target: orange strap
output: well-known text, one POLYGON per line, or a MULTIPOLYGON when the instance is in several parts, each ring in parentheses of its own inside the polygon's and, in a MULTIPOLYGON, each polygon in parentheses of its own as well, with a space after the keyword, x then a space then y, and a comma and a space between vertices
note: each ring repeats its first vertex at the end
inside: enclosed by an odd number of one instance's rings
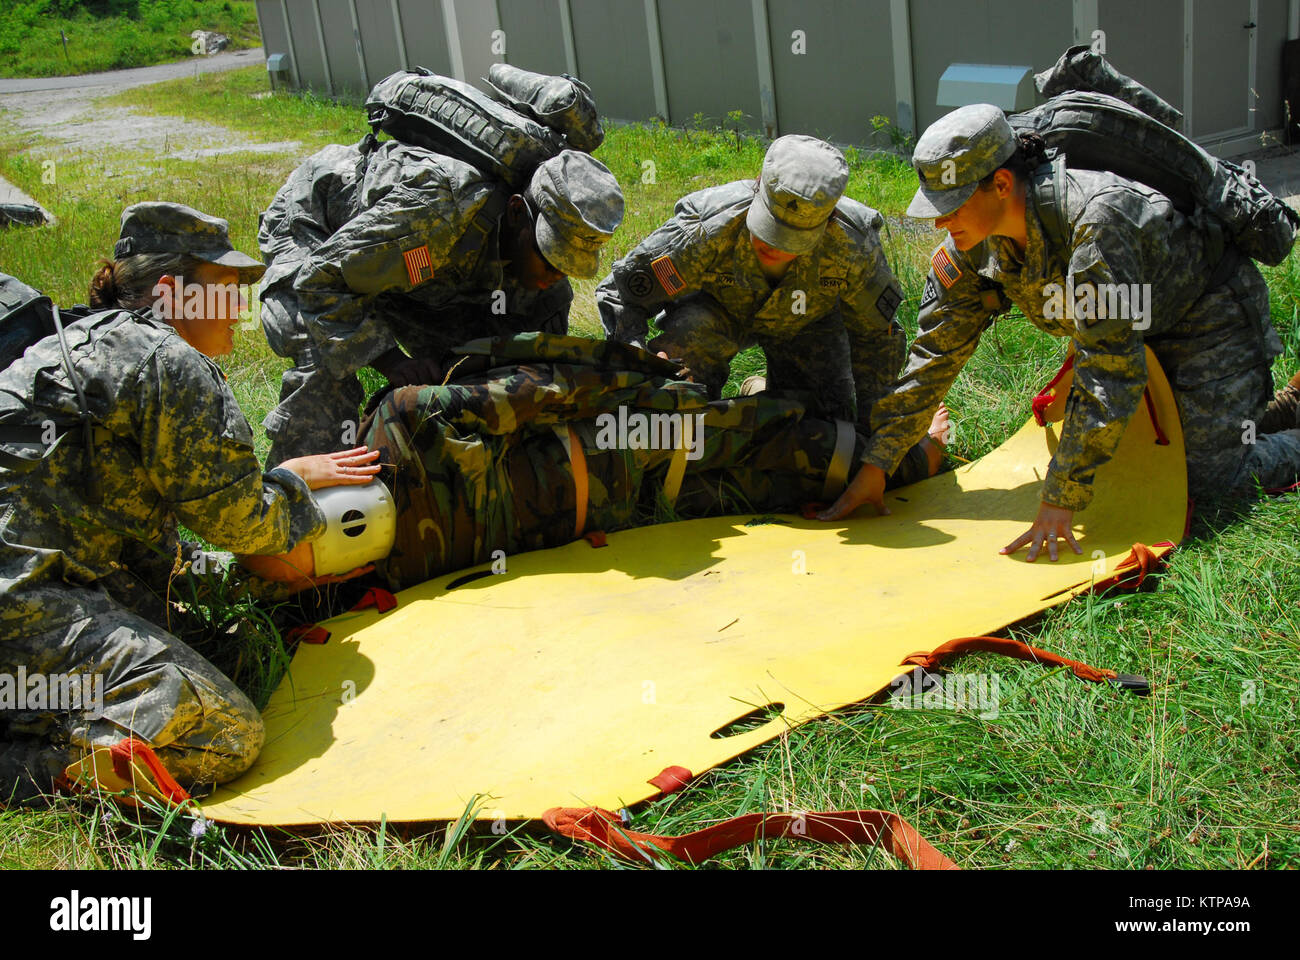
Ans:
POLYGON ((804 814, 756 813, 736 817, 691 833, 675 837, 641 833, 623 829, 617 815, 599 808, 551 808, 542 817, 551 830, 576 840, 588 842, 630 860, 650 860, 654 848, 696 865, 722 852, 764 837, 792 837, 825 843, 885 845, 896 857, 914 869, 958 869, 955 864, 935 849, 909 823, 894 813, 875 810, 812 812, 804 814))
POLYGON ((1113 670, 1097 668, 1012 639, 986 636, 955 638, 928 652, 917 652, 903 659, 902 664, 919 666, 929 670, 935 668, 942 659, 949 656, 977 651, 992 652, 1017 659, 1059 666, 1068 666, 1077 677, 1087 681, 1101 683, 1116 680, 1119 675, 1113 670))
POLYGON ((131 766, 133 760, 138 760, 143 763, 153 777, 158 790, 173 804, 178 804, 190 799, 190 795, 183 789, 164 767, 154 752, 145 742, 132 738, 120 740, 109 748, 115 774, 128 783, 133 781, 131 766))
POLYGON ((585 530, 589 498, 589 482, 587 462, 580 438, 572 426, 567 424, 556 424, 553 428, 558 438, 569 456, 575 489, 575 527, 574 540, 582 538, 585 530))

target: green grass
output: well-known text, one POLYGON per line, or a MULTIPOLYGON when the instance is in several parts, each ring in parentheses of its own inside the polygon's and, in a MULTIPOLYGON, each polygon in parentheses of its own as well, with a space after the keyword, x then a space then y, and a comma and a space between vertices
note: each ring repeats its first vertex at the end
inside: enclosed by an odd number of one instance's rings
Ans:
MULTIPOLYGON (((1300 867, 1300 750, 1295 743, 1300 689, 1300 496, 1200 509, 1188 540, 1144 591, 1082 597, 1017 628, 1019 638, 1092 664, 1148 675, 1155 691, 1146 699, 1083 683, 1064 673, 979 653, 951 664, 955 672, 997 674, 1002 698, 995 719, 964 711, 895 709, 887 702, 863 704, 803 726, 704 776, 683 793, 637 807, 633 829, 678 834, 745 811, 876 807, 897 811, 963 867, 1135 868, 1300 867)), ((187 818, 134 820, 104 804, 60 802, 49 811, 0 811, 0 866, 140 867, 587 868, 618 865, 529 824, 510 824, 504 836, 469 821, 420 829, 358 826, 302 837, 214 828, 195 838, 187 818)), ((69 159, 36 137, 0 132, 0 170, 61 218, 54 229, 0 231, 0 264, 66 303, 83 297, 92 262, 110 249, 122 205, 148 197, 180 200, 230 220, 236 245, 254 250, 256 219, 297 158, 239 153, 194 163, 140 159, 121 152, 69 159), (60 155, 58 184, 41 183, 41 160, 60 155)), ((629 214, 606 253, 605 266, 664 220, 683 193, 757 173, 764 147, 733 135, 649 125, 615 128, 598 154, 624 183, 629 214), (640 183, 646 159, 655 161, 656 183, 640 183)), ((986 336, 947 399, 957 425, 955 453, 973 459, 993 449, 1025 420, 1029 397, 1054 373, 1065 345, 1010 317, 986 336)), ((252 69, 136 90, 118 103, 222 123, 268 141, 298 137, 306 153, 328 142, 354 140, 365 129, 355 108, 277 97, 253 101, 265 78, 252 69)), ((853 155, 850 194, 886 215, 886 253, 908 296, 900 316, 912 334, 926 261, 939 235, 900 217, 915 181, 908 167, 892 157, 853 155)), ((881 851, 765 841, 718 858, 722 867, 896 867, 881 851)), ((274 401, 282 362, 254 329, 240 333, 225 368, 254 429, 274 401)), ((1299 271, 1294 257, 1269 271, 1274 319, 1288 350, 1274 368, 1279 383, 1300 366, 1299 271)), ((594 282, 577 283, 576 331, 595 335, 594 282)), ((264 694, 266 671, 254 669, 240 681, 264 694)))
POLYGON ((191 31, 201 29, 227 34, 232 41, 227 50, 254 47, 261 44, 253 0, 8 0, 0 10, 0 77, 40 77, 72 75, 157 64, 191 57, 191 31))

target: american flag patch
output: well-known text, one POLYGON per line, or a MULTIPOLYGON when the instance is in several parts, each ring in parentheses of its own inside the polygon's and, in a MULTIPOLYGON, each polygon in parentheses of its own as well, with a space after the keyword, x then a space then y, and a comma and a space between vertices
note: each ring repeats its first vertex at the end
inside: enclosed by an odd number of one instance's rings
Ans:
POLYGON ((651 266, 661 285, 669 296, 674 296, 686 287, 684 282, 668 255, 664 255, 652 261, 651 266))
POLYGON ((432 278, 433 274, 429 249, 427 245, 422 245, 416 248, 402 252, 410 282, 414 287, 432 278))
POLYGON ((945 289, 950 287, 961 277, 961 270, 953 263, 945 247, 941 247, 933 254, 931 262, 933 270, 945 289))

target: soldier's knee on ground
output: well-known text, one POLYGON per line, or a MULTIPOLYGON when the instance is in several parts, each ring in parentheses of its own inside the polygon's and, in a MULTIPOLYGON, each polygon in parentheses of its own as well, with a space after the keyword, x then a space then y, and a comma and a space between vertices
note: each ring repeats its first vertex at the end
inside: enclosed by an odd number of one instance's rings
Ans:
POLYGON ((201 784, 221 784, 234 779, 248 770, 256 760, 265 742, 265 727, 259 711, 244 694, 227 681, 229 685, 219 691, 220 703, 213 703, 213 690, 205 690, 202 698, 203 715, 169 743, 150 743, 170 773, 185 787, 201 784))

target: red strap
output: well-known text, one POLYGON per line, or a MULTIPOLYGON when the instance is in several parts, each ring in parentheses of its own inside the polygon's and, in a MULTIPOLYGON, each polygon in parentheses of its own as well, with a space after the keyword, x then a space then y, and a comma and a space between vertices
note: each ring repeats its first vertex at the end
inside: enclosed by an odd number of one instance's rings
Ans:
POLYGON ((1045 414, 1046 410, 1056 398, 1054 389, 1067 372, 1072 369, 1074 362, 1074 354, 1070 354, 1060 369, 1054 377, 1032 400, 1032 410, 1035 421, 1041 428, 1046 426, 1045 414))
MULTIPOLYGON (((361 611, 373 607, 382 615, 399 605, 395 595, 381 588, 371 586, 349 612, 361 611)), ((321 626, 314 624, 305 624, 293 628, 285 634, 286 646, 298 642, 313 644, 324 644, 330 639, 330 632, 321 626)))
POLYGON ((685 788, 693 777, 690 770, 681 766, 669 766, 647 782, 656 787, 665 795, 677 792, 685 788))
POLYGON ((1149 416, 1156 434, 1156 441, 1157 445, 1168 445, 1170 441, 1163 431, 1159 421, 1152 396, 1149 387, 1144 389, 1144 396, 1149 416))
POLYGON ((675 837, 641 833, 622 829, 618 816, 599 808, 551 808, 542 817, 548 828, 573 839, 590 843, 631 860, 651 859, 653 847, 696 865, 718 854, 763 837, 793 837, 827 843, 884 845, 903 862, 915 869, 957 869, 956 865, 927 842, 908 822, 892 812, 870 810, 811 812, 806 814, 756 813, 736 817, 691 833, 675 837))
POLYGON ((358 602, 349 611, 353 612, 375 607, 380 614, 385 613, 399 605, 395 595, 388 591, 377 587, 371 587, 366 591, 358 602))
POLYGON ((286 645, 290 646, 299 642, 313 644, 323 644, 327 642, 331 633, 324 628, 314 624, 305 624, 293 628, 285 634, 286 645))
POLYGON ((607 546, 606 534, 602 531, 590 531, 582 535, 582 539, 586 540, 593 548, 599 548, 607 546))
POLYGON ((118 777, 128 782, 134 781, 131 768, 133 760, 140 760, 150 772, 160 792, 173 804, 178 804, 190 799, 189 795, 166 770, 151 748, 141 741, 131 738, 125 739, 110 747, 110 753, 114 770, 118 777))
POLYGON ((943 657, 978 651, 992 652, 1017 659, 1059 666, 1068 666, 1077 677, 1084 680, 1101 683, 1114 680, 1118 675, 1114 670, 1096 668, 1029 645, 1013 639, 985 636, 952 639, 929 652, 918 652, 903 659, 902 664, 920 666, 926 669, 934 669, 943 657))

